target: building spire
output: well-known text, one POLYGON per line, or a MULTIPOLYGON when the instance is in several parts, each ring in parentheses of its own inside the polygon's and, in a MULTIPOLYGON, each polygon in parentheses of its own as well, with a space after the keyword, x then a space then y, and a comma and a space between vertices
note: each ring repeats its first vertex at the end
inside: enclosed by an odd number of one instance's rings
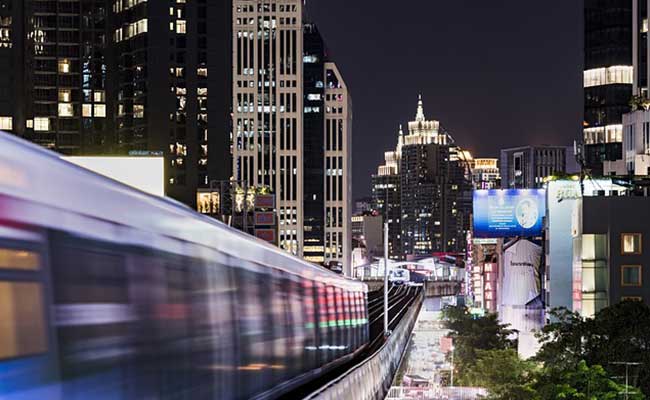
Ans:
POLYGON ((404 135, 403 132, 402 124, 399 124, 399 136, 403 136, 404 135))
POLYGON ((418 103, 416 117, 415 122, 425 121, 425 118, 423 110, 423 105, 422 98, 421 94, 419 94, 418 99, 418 103))

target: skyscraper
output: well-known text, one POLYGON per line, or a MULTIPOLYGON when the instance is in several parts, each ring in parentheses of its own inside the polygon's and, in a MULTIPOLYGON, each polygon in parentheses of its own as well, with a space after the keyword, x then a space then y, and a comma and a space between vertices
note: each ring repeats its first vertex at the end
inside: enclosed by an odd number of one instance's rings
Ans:
POLYGON ((166 193, 191 206, 195 205, 197 188, 209 186, 211 180, 230 178, 231 163, 229 159, 230 103, 226 95, 230 90, 230 1, 210 2, 206 0, 165 2, 140 0, 88 0, 78 1, 46 0, 40 1, 0 0, 0 57, 8 62, 0 62, 0 88, 0 128, 67 155, 129 154, 157 153, 165 155, 166 193), (208 106, 208 93, 215 93, 208 106))
POLYGON ((449 143, 448 136, 440 131, 439 121, 425 119, 421 97, 418 102, 416 117, 414 121, 409 122, 409 134, 405 136, 401 152, 401 160, 399 169, 401 192, 401 249, 404 255, 426 256, 436 252, 446 252, 459 253, 465 250, 466 234, 469 228, 471 209, 471 197, 472 185, 468 176, 470 169, 464 153, 456 146, 449 143))
POLYGON ((501 150, 501 188, 507 189, 522 188, 539 188, 543 187, 545 178, 555 174, 575 173, 579 169, 574 161, 573 149, 563 146, 554 146, 544 145, 542 146, 525 146, 501 150))
POLYGON ((401 189, 399 172, 401 157, 401 151, 404 137, 402 128, 400 124, 398 136, 398 143, 395 151, 391 151, 385 152, 385 163, 378 167, 377 173, 372 176, 372 208, 382 215, 384 222, 388 224, 389 235, 388 236, 388 250, 390 259, 403 259, 401 248, 401 189))
POLYGON ((612 161, 622 159, 622 115, 630 110, 629 103, 633 93, 644 86, 647 94, 647 80, 642 80, 640 85, 633 88, 633 76, 641 71, 647 69, 647 18, 641 18, 639 12, 646 10, 647 2, 638 0, 585 0, 584 11, 584 136, 586 165, 594 176, 603 175, 603 161, 612 161), (635 15, 633 19, 633 6, 635 15))
POLYGON ((265 187, 276 195, 279 246, 285 250, 314 262, 326 264, 340 264, 349 273, 350 247, 350 161, 352 107, 348 90, 337 67, 328 57, 325 45, 315 25, 304 20, 303 1, 297 0, 257 3, 245 0, 235 0, 233 10, 233 169, 235 179, 253 187, 265 187))

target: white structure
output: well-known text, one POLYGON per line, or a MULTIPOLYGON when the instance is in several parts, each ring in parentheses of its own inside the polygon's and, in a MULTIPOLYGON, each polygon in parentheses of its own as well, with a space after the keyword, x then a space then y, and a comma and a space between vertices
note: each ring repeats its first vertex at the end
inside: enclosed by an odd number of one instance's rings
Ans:
POLYGON ((623 159, 616 161, 609 161, 604 163, 604 174, 606 175, 650 175, 650 110, 639 110, 623 115, 623 159))
POLYGON ((274 1, 264 3, 247 0, 234 0, 233 6, 233 173, 236 180, 246 181, 249 186, 267 186, 277 195, 276 202, 277 216, 280 228, 278 234, 280 247, 292 254, 301 256, 303 235, 302 182, 302 152, 303 140, 302 117, 303 107, 302 86, 302 15, 303 1, 297 0, 280 2, 274 1), (273 60, 259 59, 269 55, 273 60))
MULTIPOLYGON (((305 156, 304 63, 323 62, 304 52, 304 29, 308 24, 303 20, 304 2, 300 0, 233 0, 233 124, 232 143, 234 179, 255 187, 268 187, 276 196, 279 247, 292 254, 303 257, 305 248, 305 208, 304 204, 305 156)), ((345 273, 350 274, 351 240, 350 220, 351 216, 351 128, 352 108, 348 89, 336 65, 324 60, 322 80, 317 87, 323 89, 324 126, 321 132, 324 150, 323 171, 323 239, 321 244, 309 243, 309 262, 341 264, 345 273)))
POLYGON ((351 147, 352 105, 348 89, 336 65, 327 61, 324 66, 325 72, 325 178, 325 215, 329 216, 325 220, 325 262, 329 263, 337 261, 342 263, 345 274, 350 276, 351 238, 351 147), (333 216, 343 216, 337 219, 333 216))

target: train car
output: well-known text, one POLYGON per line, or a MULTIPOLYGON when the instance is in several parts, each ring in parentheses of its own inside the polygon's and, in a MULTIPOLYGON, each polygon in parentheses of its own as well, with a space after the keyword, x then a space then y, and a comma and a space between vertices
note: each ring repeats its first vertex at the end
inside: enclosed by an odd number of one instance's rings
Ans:
POLYGON ((410 282, 410 270, 403 268, 396 268, 389 271, 389 281, 395 284, 400 285, 406 284, 410 282))
POLYGON ((168 199, 154 197, 61 160, 57 155, 15 137, 0 132, 0 399, 273 399, 325 373, 359 353, 368 341, 367 286, 301 260, 168 199))

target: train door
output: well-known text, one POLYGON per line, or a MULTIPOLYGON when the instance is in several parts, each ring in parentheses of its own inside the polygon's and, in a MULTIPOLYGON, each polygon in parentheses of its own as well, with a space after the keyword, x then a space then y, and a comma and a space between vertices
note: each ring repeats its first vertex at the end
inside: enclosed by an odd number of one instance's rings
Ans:
POLYGON ((0 399, 25 398, 38 398, 57 399, 61 398, 56 354, 56 345, 51 328, 47 322, 52 320, 48 305, 51 301, 51 294, 47 260, 46 235, 41 233, 0 225, 0 399))

